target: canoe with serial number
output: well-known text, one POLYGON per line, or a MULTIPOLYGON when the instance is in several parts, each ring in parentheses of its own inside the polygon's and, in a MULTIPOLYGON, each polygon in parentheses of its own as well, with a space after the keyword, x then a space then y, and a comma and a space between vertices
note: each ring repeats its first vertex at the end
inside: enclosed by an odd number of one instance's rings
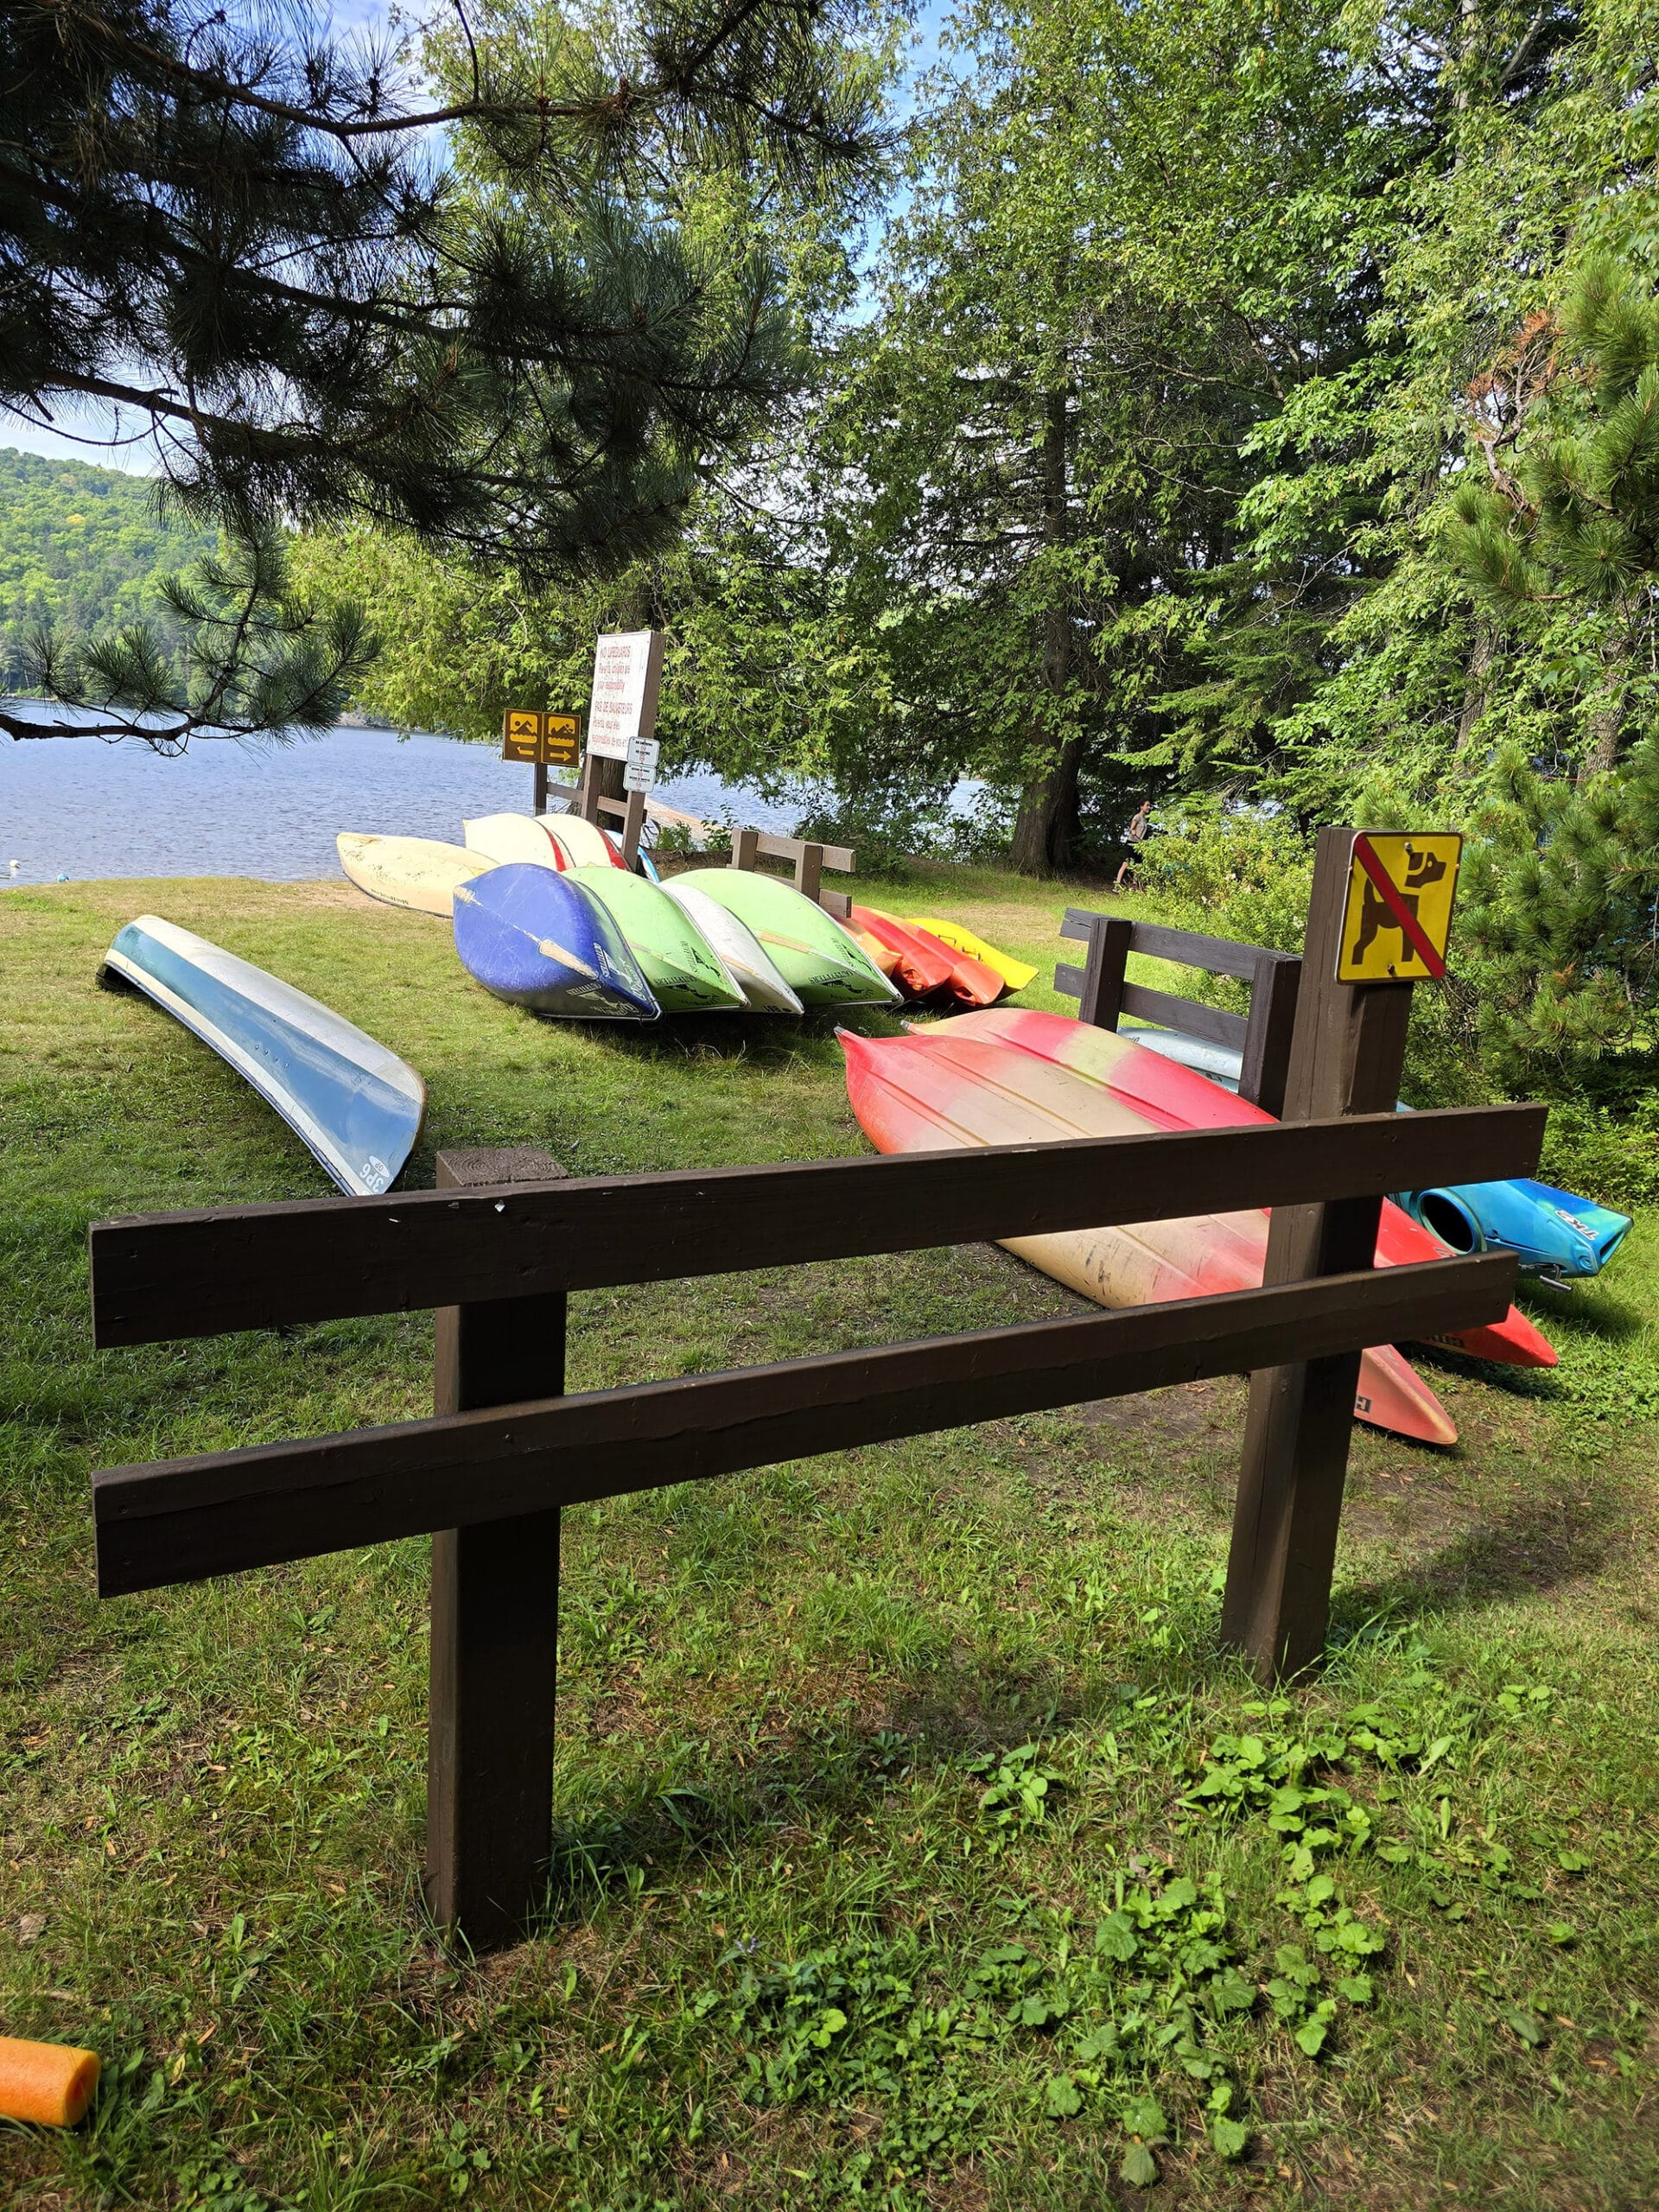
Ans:
POLYGON ((377 1195, 390 1188, 417 1140, 425 1112, 426 1090, 419 1074, 384 1046, 324 1004, 217 945, 161 918, 146 914, 124 926, 105 956, 98 978, 107 988, 142 991, 218 1053, 293 1128, 335 1184, 349 1195, 377 1195))
POLYGON ((654 1020, 660 1010, 645 976, 607 908, 569 874, 534 863, 507 863, 456 889, 454 906, 454 938, 457 952, 467 972, 496 996, 544 1016, 596 1020, 654 1020))

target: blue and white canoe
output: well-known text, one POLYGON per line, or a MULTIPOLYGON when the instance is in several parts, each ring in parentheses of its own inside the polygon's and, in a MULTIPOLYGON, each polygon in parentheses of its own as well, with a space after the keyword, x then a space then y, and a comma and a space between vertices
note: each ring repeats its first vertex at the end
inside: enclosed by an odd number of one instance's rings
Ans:
MULTIPOLYGON (((1522 1269, 1562 1284, 1597 1275, 1622 1244, 1633 1224, 1630 1217, 1531 1179, 1523 1178, 1456 1186, 1443 1186, 1393 1194, 1395 1203, 1459 1255, 1496 1249, 1514 1250, 1522 1269)), ((1181 1033, 1123 1022, 1119 1030, 1142 1046, 1236 1091, 1243 1056, 1230 1048, 1181 1033)))
POLYGON ((341 1190, 351 1195, 376 1195, 390 1188, 418 1139, 427 1096, 421 1076, 385 1046, 323 1004, 218 946, 160 918, 144 914, 121 929, 101 964, 99 980, 110 988, 132 987, 148 995, 219 1053, 290 1126, 341 1190))
POLYGON ((627 942, 601 902, 568 874, 535 863, 520 862, 495 867, 454 890, 454 929, 457 953, 468 974, 496 996, 540 1014, 567 1018, 648 1020, 658 1018, 660 1008, 627 942))

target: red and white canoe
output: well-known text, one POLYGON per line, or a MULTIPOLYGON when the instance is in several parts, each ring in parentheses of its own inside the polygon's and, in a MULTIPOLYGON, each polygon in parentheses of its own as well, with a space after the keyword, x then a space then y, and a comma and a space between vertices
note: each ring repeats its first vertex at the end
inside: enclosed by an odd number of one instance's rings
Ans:
MULTIPOLYGON (((898 1039, 869 1039, 842 1033, 849 1097, 863 1130, 884 1153, 1035 1141, 1263 1122, 1273 1118, 1203 1078, 1111 1033, 1063 1017, 1009 1008, 972 1013, 898 1039)), ((1262 1279, 1268 1217, 1255 1211, 1007 1240, 1005 1248, 1096 1302, 1114 1308, 1257 1287, 1262 1279)), ((1433 1391, 1394 1346, 1378 1346, 1363 1354, 1355 1412, 1370 1424, 1436 1445, 1455 1442, 1457 1430, 1433 1391)), ((1522 1364, 1554 1364, 1554 1351, 1514 1308, 1503 1324, 1462 1332, 1454 1347, 1471 1354, 1522 1364)), ((1446 1257, 1445 1248, 1397 1209, 1385 1204, 1377 1261, 1380 1265, 1446 1257)))

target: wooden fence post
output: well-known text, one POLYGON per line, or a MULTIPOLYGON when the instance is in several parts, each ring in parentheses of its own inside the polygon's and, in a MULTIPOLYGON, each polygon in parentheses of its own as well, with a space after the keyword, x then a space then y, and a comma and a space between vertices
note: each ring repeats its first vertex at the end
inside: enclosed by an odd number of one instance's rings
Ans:
MULTIPOLYGON (((1323 1651, 1360 1355, 1355 1352, 1253 1373, 1222 1619, 1223 1640, 1243 1652, 1262 1680, 1296 1675, 1323 1651)), ((1410 983, 1350 986, 1335 981, 1354 831, 1328 827, 1319 833, 1283 1115, 1285 1122, 1390 1110, 1397 1101, 1412 995, 1410 983)), ((1371 1198, 1273 1210, 1264 1277, 1267 1285, 1372 1267, 1381 1200, 1371 1198)))
MULTIPOLYGON (((426 1894, 438 1925, 480 1955, 521 1941, 544 1896, 550 1840, 556 1694, 560 1514, 557 1509, 438 1533, 432 1539, 426 1894)), ((555 1293, 442 1308, 436 1315, 434 1408, 440 1415, 563 1393, 566 1298, 555 1293)), ((439 1154, 437 1186, 458 1189, 515 1181, 549 1182, 567 1173, 545 1152, 527 1148, 439 1154)))
POLYGON ((645 817, 646 798, 644 790, 632 790, 627 792, 621 837, 622 856, 627 867, 632 870, 637 859, 645 817))
POLYGON ((802 894, 816 903, 820 898, 823 855, 823 842, 807 842, 803 844, 796 863, 795 887, 802 894))
POLYGON ((1135 925, 1125 917, 1091 917, 1087 955, 1077 1019, 1083 1022, 1116 1031, 1121 1014, 1127 963, 1135 925))
POLYGON ((1301 957, 1265 950, 1257 953, 1252 975, 1248 1030, 1241 1072, 1239 1095, 1278 1118, 1283 1118, 1290 1058, 1302 969, 1301 957))
POLYGON ((760 832, 753 828, 733 830, 730 866, 735 868, 753 871, 757 861, 760 832))

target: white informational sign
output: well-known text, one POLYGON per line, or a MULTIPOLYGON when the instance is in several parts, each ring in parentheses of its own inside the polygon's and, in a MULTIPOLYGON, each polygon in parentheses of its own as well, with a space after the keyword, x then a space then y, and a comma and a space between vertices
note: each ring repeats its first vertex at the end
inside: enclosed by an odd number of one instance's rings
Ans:
POLYGON ((641 736, 630 741, 626 751, 623 782, 625 791, 648 792, 654 784, 660 754, 660 742, 652 738, 641 736))
POLYGON ((663 648, 662 633, 648 631, 602 634, 597 639, 593 693, 588 734, 588 754, 626 761, 632 740, 651 736, 655 722, 663 648))

